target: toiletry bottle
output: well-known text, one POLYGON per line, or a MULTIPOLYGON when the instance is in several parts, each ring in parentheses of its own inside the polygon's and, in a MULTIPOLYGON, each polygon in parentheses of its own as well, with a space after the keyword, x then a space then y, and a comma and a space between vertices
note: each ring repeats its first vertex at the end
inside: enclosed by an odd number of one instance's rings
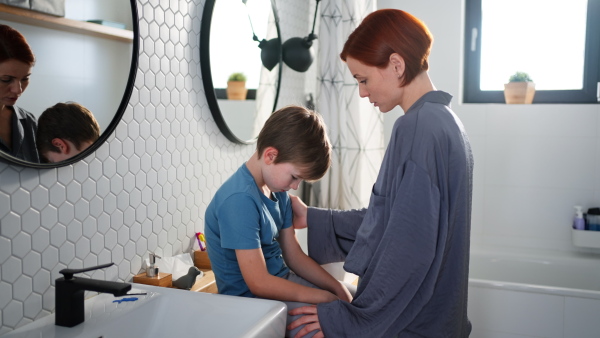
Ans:
POLYGON ((587 228, 589 230, 596 231, 600 231, 600 208, 596 207, 592 207, 594 208, 589 208, 586 215, 585 216, 587 228))
POLYGON ((149 255, 149 265, 146 270, 146 276, 149 277, 154 277, 158 275, 159 269, 155 265, 156 258, 161 258, 161 257, 151 252, 149 255))
POLYGON ((583 214, 582 207, 580 206, 575 206, 575 217, 573 221, 573 228, 577 230, 585 230, 585 222, 583 218, 583 214))

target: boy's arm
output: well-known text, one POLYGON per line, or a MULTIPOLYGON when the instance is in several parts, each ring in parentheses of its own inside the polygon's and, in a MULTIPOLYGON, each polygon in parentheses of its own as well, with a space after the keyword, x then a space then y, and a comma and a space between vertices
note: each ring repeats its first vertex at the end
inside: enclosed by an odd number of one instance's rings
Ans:
POLYGON ((313 288, 297 284, 282 278, 269 274, 261 248, 255 249, 235 249, 236 255, 244 280, 253 294, 258 297, 283 301, 292 301, 310 303, 314 304, 333 301, 339 299, 335 295, 328 291, 313 288))
POLYGON ((332 276, 317 263, 303 252, 299 244, 293 227, 280 230, 280 235, 278 241, 282 250, 283 256, 286 263, 291 270, 299 276, 323 289, 327 290, 333 293, 342 300, 352 302, 352 296, 346 287, 332 276))

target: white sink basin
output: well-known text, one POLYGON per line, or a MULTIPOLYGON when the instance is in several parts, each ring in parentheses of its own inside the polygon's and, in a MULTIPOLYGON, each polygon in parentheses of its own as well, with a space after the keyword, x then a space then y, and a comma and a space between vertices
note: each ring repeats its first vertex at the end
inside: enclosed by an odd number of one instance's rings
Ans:
POLYGON ((229 296, 158 287, 133 283, 131 293, 148 293, 143 295, 116 297, 110 294, 100 294, 85 301, 85 322, 71 328, 56 326, 54 314, 42 318, 8 333, 2 337, 43 338, 102 337, 106 338, 121 337, 278 337, 284 337, 286 320, 286 307, 284 303, 276 301, 229 296), (112 301, 131 297, 138 297, 136 301, 116 303, 112 301))

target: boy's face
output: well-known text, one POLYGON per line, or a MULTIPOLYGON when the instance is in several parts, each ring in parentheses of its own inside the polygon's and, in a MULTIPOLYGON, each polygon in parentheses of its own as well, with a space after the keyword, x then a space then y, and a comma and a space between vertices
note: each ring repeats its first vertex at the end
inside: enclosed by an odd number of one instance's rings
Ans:
POLYGON ((302 181, 302 170, 297 166, 291 163, 272 163, 266 166, 263 176, 265 183, 272 192, 278 192, 287 191, 291 189, 295 190, 298 189, 299 185, 302 181))

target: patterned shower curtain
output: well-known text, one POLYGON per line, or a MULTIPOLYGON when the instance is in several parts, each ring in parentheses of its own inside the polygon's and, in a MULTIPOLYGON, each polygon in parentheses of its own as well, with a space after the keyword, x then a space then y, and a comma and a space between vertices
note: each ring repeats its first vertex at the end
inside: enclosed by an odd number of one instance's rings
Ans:
POLYGON ((333 147, 332 167, 324 178, 312 185, 310 204, 314 206, 342 209, 350 209, 367 207, 372 187, 376 179, 383 156, 384 150, 382 114, 369 103, 368 99, 360 99, 358 92, 358 85, 339 55, 347 38, 365 16, 376 8, 376 0, 322 0, 319 6, 320 14, 320 26, 318 36, 318 63, 316 109, 323 117, 328 127, 329 134, 333 147))

